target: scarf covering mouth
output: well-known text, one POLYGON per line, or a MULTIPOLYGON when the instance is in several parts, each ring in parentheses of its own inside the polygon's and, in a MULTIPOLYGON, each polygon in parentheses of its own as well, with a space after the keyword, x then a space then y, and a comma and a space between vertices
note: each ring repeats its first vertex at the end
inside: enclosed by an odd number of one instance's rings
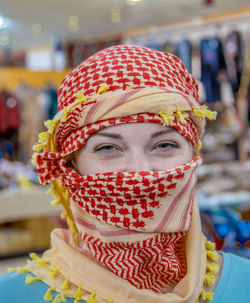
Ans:
POLYGON ((62 159, 61 166, 65 173, 63 179, 63 185, 69 189, 71 199, 79 205, 83 210, 87 212, 96 219, 108 224, 116 226, 120 228, 150 233, 160 233, 186 231, 189 229, 191 220, 193 198, 196 182, 196 175, 195 170, 201 163, 201 159, 197 156, 191 162, 166 171, 115 172, 101 173, 83 176, 78 175, 74 169, 68 168, 62 159))
POLYGON ((170 292, 186 274, 185 235, 190 227, 195 195, 196 174, 195 170, 202 163, 199 156, 188 163, 166 171, 116 172, 94 174, 77 177, 74 170, 70 170, 62 163, 66 173, 62 183, 69 189, 74 219, 80 235, 80 250, 85 254, 90 255, 104 266, 117 275, 127 280, 138 289, 149 289, 158 293, 170 292), (96 228, 99 222, 103 223, 101 229, 96 228), (105 227, 104 236, 101 232, 105 227))
MULTIPOLYGON (((55 196, 55 204, 61 203, 65 210, 63 216, 67 218, 70 231, 57 231, 52 234, 52 249, 44 254, 44 258, 53 266, 58 269, 58 276, 65 277, 67 282, 74 290, 76 286, 85 291, 94 292, 106 302, 111 298, 116 302, 153 302, 192 303, 200 298, 211 301, 212 295, 204 290, 207 275, 212 275, 214 280, 215 270, 206 269, 210 254, 206 252, 201 230, 198 208, 194 187, 196 180, 195 169, 199 164, 199 157, 180 168, 173 169, 169 175, 173 175, 173 180, 159 182, 161 171, 155 176, 151 172, 149 184, 155 180, 159 183, 151 204, 148 200, 150 193, 147 193, 146 209, 142 198, 137 193, 142 189, 145 196, 146 176, 140 176, 140 172, 135 174, 136 179, 140 178, 140 186, 128 189, 136 192, 136 198, 128 197, 124 191, 122 199, 113 204, 106 200, 99 190, 97 194, 89 192, 98 184, 97 180, 88 180, 91 186, 83 187, 84 180, 90 176, 81 176, 66 165, 74 153, 82 147, 90 135, 102 128, 122 123, 137 122, 152 122, 175 128, 179 133, 191 141, 196 150, 199 150, 206 119, 215 119, 216 115, 205 106, 200 106, 198 98, 198 85, 178 58, 170 54, 156 51, 140 46, 125 46, 112 47, 95 54, 77 67, 62 82, 58 96, 58 113, 52 121, 47 121, 48 132, 39 135, 39 144, 33 148, 40 152, 34 154, 34 161, 37 165, 40 180, 42 184, 52 184, 51 190, 55 196), (154 283, 155 271, 146 270, 150 283, 136 282, 138 276, 125 275, 122 268, 125 263, 118 261, 128 247, 127 242, 147 248, 144 253, 153 256, 163 256, 168 264, 166 272, 159 272, 156 279, 158 283, 154 283), (112 252, 110 257, 102 251, 104 247, 112 252), (106 212, 98 212, 100 203, 106 212), (161 277, 169 273, 173 273, 166 279, 161 277), (117 240, 119 232, 125 236, 117 240), (120 244, 119 254, 114 250, 120 244), (163 204, 165 212, 159 212, 163 204), (115 296, 112 295, 112 287, 115 291, 115 296), (110 237, 110 232, 117 235, 110 237), (134 205, 128 205, 133 200, 134 205), (157 243, 161 243, 156 250, 157 243), (169 262, 172 257, 175 261, 169 262), (116 270, 110 268, 116 266, 116 270)), ((102 179, 106 192, 113 182, 108 174, 102 179)), ((45 282, 58 290, 58 284, 45 277, 45 282)), ((129 180, 132 176, 126 173, 121 178, 116 174, 116 180, 129 180)), ((32 270, 36 275, 40 272, 36 265, 32 264, 32 270)), ((163 264, 157 260, 155 264, 160 268, 163 264)), ((146 262, 138 262, 140 270, 146 262)), ((140 257, 134 253, 132 260, 140 257)), ((139 271, 131 263, 131 269, 139 271)), ((76 300, 80 299, 79 291, 76 300)))

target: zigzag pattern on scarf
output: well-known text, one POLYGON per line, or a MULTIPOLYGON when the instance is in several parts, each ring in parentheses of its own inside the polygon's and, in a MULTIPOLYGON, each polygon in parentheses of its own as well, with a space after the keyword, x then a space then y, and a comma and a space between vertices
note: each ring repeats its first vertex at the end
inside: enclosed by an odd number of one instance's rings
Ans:
POLYGON ((98 261, 118 276, 124 278, 137 288, 144 289, 150 289, 158 293, 164 293, 169 291, 182 279, 186 272, 185 247, 184 243, 185 233, 180 232, 178 233, 160 234, 149 239, 132 243, 114 242, 110 243, 106 243, 85 233, 81 233, 81 237, 92 256, 98 261))

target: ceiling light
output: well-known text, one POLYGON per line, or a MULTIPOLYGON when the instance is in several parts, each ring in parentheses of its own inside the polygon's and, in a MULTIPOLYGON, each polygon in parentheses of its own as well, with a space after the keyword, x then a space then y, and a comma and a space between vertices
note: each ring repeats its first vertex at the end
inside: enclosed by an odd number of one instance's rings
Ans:
POLYGON ((1 15, 0 16, 0 28, 5 28, 9 26, 10 24, 10 19, 7 18, 1 15))
POLYGON ((4 30, 5 31, 1 31, 0 34, 0 45, 2 46, 6 46, 10 43, 9 42, 10 35, 8 31, 4 30))
POLYGON ((133 4, 143 1, 141 0, 127 0, 127 3, 129 4, 133 4))
POLYGON ((4 19, 1 15, 0 17, 0 27, 3 26, 4 22, 4 19))
POLYGON ((33 24, 32 29, 32 31, 34 35, 38 35, 41 34, 42 30, 42 28, 41 24, 35 23, 37 24, 33 24))
POLYGON ((79 28, 79 18, 76 16, 70 16, 68 19, 68 27, 70 31, 77 31, 79 28))
POLYGON ((118 7, 112 7, 111 9, 110 18, 113 23, 117 23, 121 21, 121 17, 120 10, 118 7))

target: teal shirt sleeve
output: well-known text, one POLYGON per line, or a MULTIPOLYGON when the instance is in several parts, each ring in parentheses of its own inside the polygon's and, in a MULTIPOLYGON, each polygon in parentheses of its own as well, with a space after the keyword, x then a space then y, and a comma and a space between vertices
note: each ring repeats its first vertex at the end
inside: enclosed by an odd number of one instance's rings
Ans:
MULTIPOLYGON (((41 281, 36 281, 29 285, 25 284, 25 279, 28 274, 19 274, 16 272, 11 273, 0 276, 0 302, 3 303, 44 303, 48 302, 43 299, 43 298, 49 287, 48 285, 41 281)), ((66 297, 66 303, 73 303, 75 299, 66 297)), ((57 291, 51 291, 53 298, 55 298, 58 293, 57 291)), ((87 303, 83 300, 80 300, 79 303, 87 303)))
POLYGON ((223 266, 221 276, 218 284, 215 291, 214 296, 212 303, 245 303, 250 302, 250 260, 228 253, 223 253, 223 266))

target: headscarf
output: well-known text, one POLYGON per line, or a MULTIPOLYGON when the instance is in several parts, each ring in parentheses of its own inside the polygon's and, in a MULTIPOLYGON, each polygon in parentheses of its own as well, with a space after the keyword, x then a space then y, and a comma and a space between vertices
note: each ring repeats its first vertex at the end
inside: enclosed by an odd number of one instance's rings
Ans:
MULTIPOLYGON (((209 259, 218 260, 213 245, 206 241, 201 232, 197 201, 195 197, 196 169, 201 163, 200 157, 194 157, 191 162, 166 171, 154 172, 121 172, 97 174, 81 176, 74 170, 68 164, 75 152, 80 149, 92 134, 106 127, 123 123, 155 122, 172 127, 189 140, 197 151, 200 147, 200 139, 203 133, 206 118, 214 119, 216 114, 199 105, 197 83, 177 57, 140 46, 129 46, 123 45, 106 49, 92 56, 77 67, 65 78, 60 87, 58 97, 58 112, 53 120, 47 122, 48 132, 40 134, 40 143, 35 146, 35 150, 43 150, 34 156, 41 183, 46 185, 52 183, 51 190, 56 198, 55 203, 63 204, 70 230, 56 230, 52 235, 52 249, 44 253, 44 258, 48 263, 45 268, 50 271, 43 280, 51 286, 58 288, 58 280, 65 278, 64 285, 60 290, 67 290, 67 295, 73 296, 73 290, 79 289, 77 299, 84 297, 79 295, 80 291, 90 292, 92 297, 97 296, 106 303, 111 297, 114 302, 195 302, 200 298, 210 300, 213 294, 204 291, 203 284, 211 285, 218 269, 215 263, 211 263, 209 259), (57 280, 50 279, 51 273, 56 272, 57 280)), ((35 266, 36 262, 30 262, 30 267, 37 276, 43 271, 35 266)))

